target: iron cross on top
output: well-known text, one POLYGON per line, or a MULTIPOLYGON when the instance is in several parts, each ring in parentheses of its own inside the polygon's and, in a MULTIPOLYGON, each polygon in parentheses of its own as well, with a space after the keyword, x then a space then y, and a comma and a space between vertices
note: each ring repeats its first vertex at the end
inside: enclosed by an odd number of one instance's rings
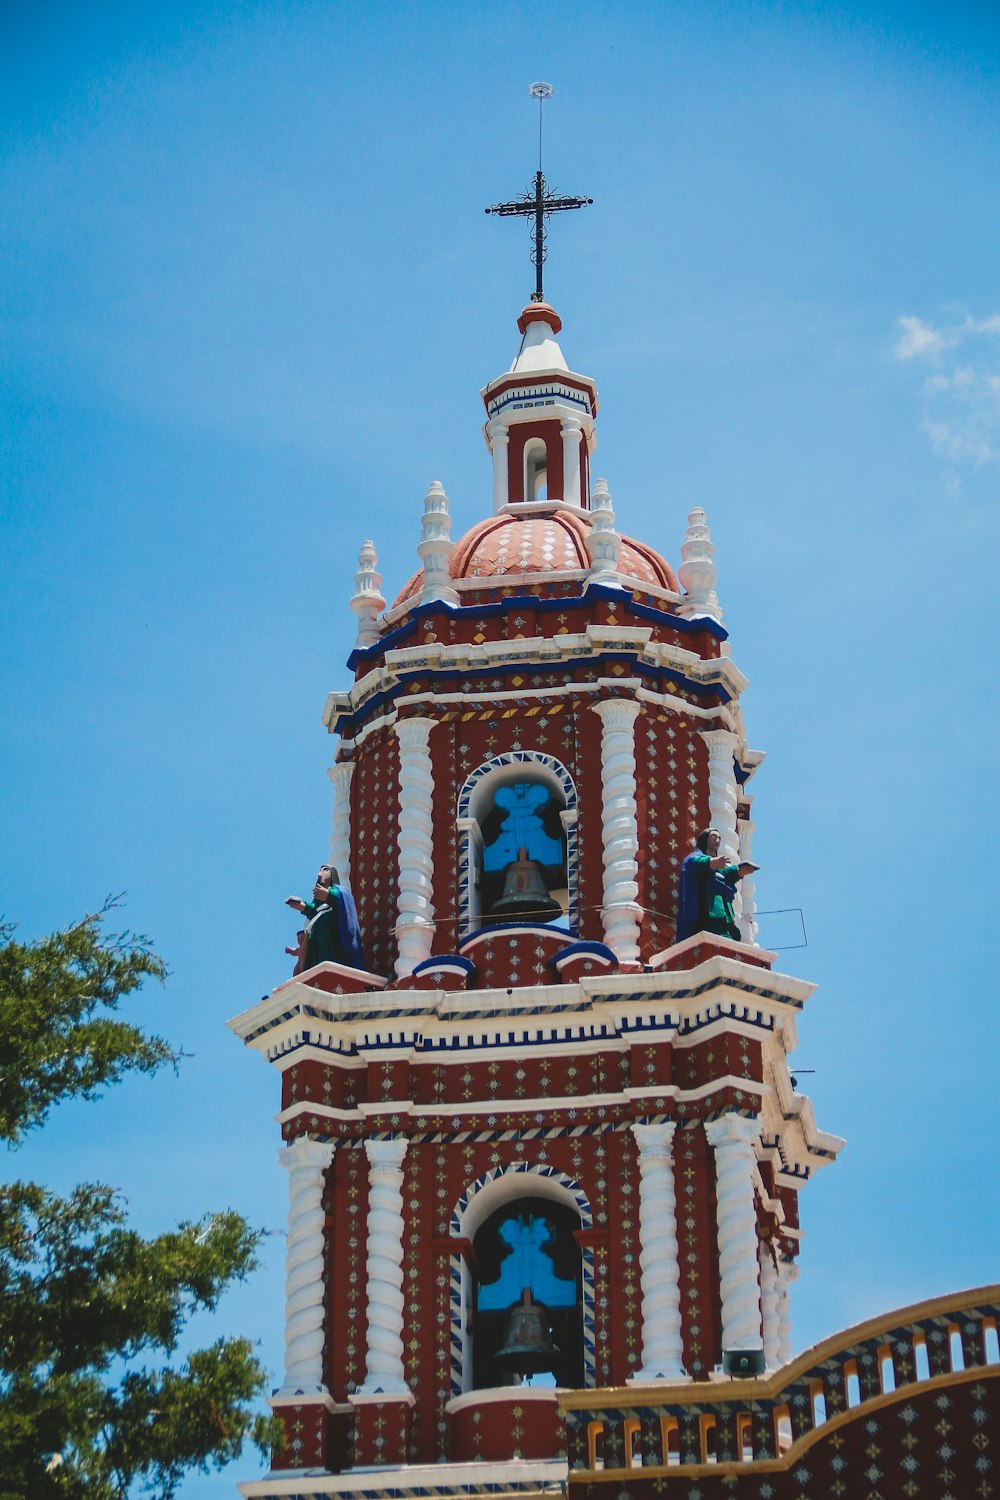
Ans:
POLYGON ((535 175, 533 191, 522 195, 517 199, 487 207, 485 213, 503 216, 518 216, 534 220, 531 230, 532 246, 531 259, 536 268, 536 286, 531 301, 543 302, 543 265, 547 256, 545 218, 551 213, 588 206, 594 201, 588 197, 571 197, 550 193, 542 171, 542 110, 544 101, 553 94, 552 85, 537 81, 529 88, 529 94, 539 100, 539 168, 535 175))

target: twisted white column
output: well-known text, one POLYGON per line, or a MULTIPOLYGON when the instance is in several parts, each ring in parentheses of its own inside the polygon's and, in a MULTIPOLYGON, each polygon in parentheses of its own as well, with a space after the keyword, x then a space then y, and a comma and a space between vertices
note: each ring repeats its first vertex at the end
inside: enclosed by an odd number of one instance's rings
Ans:
POLYGON ((492 419, 487 425, 486 429, 490 444, 493 466, 493 509, 496 514, 508 503, 509 491, 508 465, 509 461, 509 434, 504 424, 496 419, 492 419))
POLYGON ((790 1311, 790 1286, 799 1276, 799 1266, 794 1262, 779 1258, 778 1269, 778 1290, 777 1309, 778 1331, 778 1353, 779 1367, 791 1361, 792 1351, 790 1311))
POLYGON ((350 786, 355 767, 354 761, 336 762, 327 772, 334 788, 334 802, 331 833, 330 862, 337 870, 341 884, 350 888, 351 872, 350 786))
POLYGON ((430 955, 434 931, 432 896, 433 867, 432 820, 433 783, 429 736, 437 721, 420 717, 398 720, 393 727, 400 745, 398 846, 399 852, 398 918, 395 928, 397 945, 396 976, 401 978, 411 974, 416 966, 430 955))
POLYGON ((783 1361, 780 1356, 779 1301, 779 1274, 770 1245, 762 1244, 760 1248, 760 1270, 761 1308, 763 1328, 763 1340, 766 1368, 770 1370, 777 1369, 783 1361))
POLYGON ((578 418, 571 416, 564 416, 561 423, 561 430, 563 457, 563 501, 577 505, 582 505, 581 483, 581 453, 582 423, 578 418))
POLYGON ((325 1217, 322 1204, 325 1170, 333 1160, 334 1145, 300 1137, 278 1154, 281 1164, 289 1173, 289 1207, 286 1261, 285 1323, 285 1382, 279 1394, 326 1392, 323 1380, 324 1316, 325 1217))
POLYGON ((616 699, 592 705, 602 722, 602 764, 604 879, 602 915, 605 941, 621 962, 638 962, 641 909, 638 905, 638 832, 636 794, 635 724, 641 706, 632 700, 616 699))
MULTIPOLYGON (((734 767, 734 757, 738 742, 737 734, 724 730, 712 730, 701 732, 709 753, 709 811, 710 823, 721 835, 721 851, 730 863, 737 864, 740 860, 736 813, 738 798, 734 767)), ((740 887, 737 883, 734 913, 737 923, 741 920, 742 906, 740 887)))
POLYGON ((409 1395, 403 1368, 403 1270, 402 1163, 409 1143, 405 1138, 398 1137, 388 1140, 372 1140, 365 1143, 369 1164, 369 1190, 367 1256, 367 1295, 368 1317, 366 1379, 360 1390, 363 1394, 409 1395))
POLYGON ((753 1185, 754 1143, 760 1132, 760 1119, 728 1113, 705 1124, 706 1134, 715 1152, 717 1179, 717 1232, 720 1260, 720 1288, 722 1307, 722 1349, 762 1349, 760 1285, 757 1227, 753 1185))
POLYGON ((640 1382, 684 1379, 681 1321, 680 1278, 672 1147, 675 1125, 671 1123, 630 1126, 639 1148, 639 1201, 643 1355, 641 1369, 633 1379, 640 1382))
MULTIPOLYGON (((740 923, 742 938, 748 944, 757 945, 758 927, 756 919, 755 881, 752 873, 745 876, 740 883, 739 888, 742 915, 740 923)), ((755 826, 748 818, 738 819, 738 856, 740 862, 752 862, 752 836, 755 826)))

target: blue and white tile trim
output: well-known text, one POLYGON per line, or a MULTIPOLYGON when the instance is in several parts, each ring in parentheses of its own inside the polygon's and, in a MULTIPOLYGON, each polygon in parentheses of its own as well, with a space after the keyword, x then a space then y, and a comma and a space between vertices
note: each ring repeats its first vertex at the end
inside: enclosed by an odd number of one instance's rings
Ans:
MULTIPOLYGON (((464 1218, 471 1200, 500 1177, 518 1174, 548 1179, 560 1185, 572 1198, 580 1217, 581 1230, 591 1229, 593 1222, 590 1204, 581 1187, 558 1169, 542 1164, 527 1162, 516 1162, 493 1168, 474 1182, 458 1199, 451 1217, 451 1236, 457 1240, 463 1238, 464 1218)), ((463 1280, 464 1262, 460 1252, 451 1256, 450 1296, 451 1392, 453 1397, 461 1395, 466 1387, 463 1382, 464 1367, 468 1356, 465 1335, 465 1303, 463 1280)), ((584 1386, 593 1388, 596 1383, 596 1363, 594 1265, 592 1248, 586 1245, 581 1248, 582 1294, 582 1318, 584 1353, 584 1386)), ((524 1193, 530 1196, 531 1184, 525 1180, 524 1193)))
POLYGON ((578 800, 574 782, 566 768, 554 757, 538 751, 510 751, 493 756, 472 772, 460 790, 457 801, 457 818, 460 832, 459 855, 459 935, 464 939, 477 927, 477 914, 474 907, 474 888, 476 865, 471 807, 474 794, 484 779, 512 766, 523 765, 525 769, 540 768, 556 780, 564 799, 564 811, 571 816, 563 818, 566 838, 568 905, 568 924, 572 933, 579 931, 579 904, 578 841, 576 819, 578 800))
POLYGON ((509 1497, 513 1500, 522 1495, 534 1500, 541 1494, 560 1500, 565 1495, 566 1461, 543 1461, 536 1463, 517 1461, 518 1474, 510 1474, 511 1465, 485 1462, 435 1465, 431 1468, 413 1466, 387 1467, 383 1472, 349 1470, 337 1475, 293 1475, 298 1482, 290 1487, 284 1475, 273 1475, 268 1479, 240 1484, 240 1492, 250 1500, 328 1500, 346 1500, 479 1500, 485 1496, 509 1497))

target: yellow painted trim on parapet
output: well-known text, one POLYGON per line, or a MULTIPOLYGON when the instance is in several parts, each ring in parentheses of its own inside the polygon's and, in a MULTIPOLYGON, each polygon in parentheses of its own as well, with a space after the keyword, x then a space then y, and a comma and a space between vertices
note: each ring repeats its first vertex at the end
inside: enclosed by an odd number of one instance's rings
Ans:
POLYGON ((858 1343, 920 1320, 964 1311, 982 1304, 1000 1304, 1000 1283, 926 1300, 850 1327, 814 1346, 764 1380, 621 1386, 580 1389, 559 1393, 559 1405, 563 1411, 620 1405, 629 1407, 710 1404, 720 1401, 759 1400, 779 1395, 793 1381, 830 1357, 858 1343))
POLYGON ((706 1464, 702 1463, 663 1465, 646 1464, 619 1468, 570 1470, 570 1483, 620 1482, 642 1478, 692 1478, 782 1472, 792 1467, 815 1445, 831 1434, 861 1418, 924 1393, 984 1379, 1000 1379, 1000 1365, 990 1365, 941 1375, 905 1385, 893 1392, 884 1393, 834 1416, 794 1442, 780 1458, 706 1464))

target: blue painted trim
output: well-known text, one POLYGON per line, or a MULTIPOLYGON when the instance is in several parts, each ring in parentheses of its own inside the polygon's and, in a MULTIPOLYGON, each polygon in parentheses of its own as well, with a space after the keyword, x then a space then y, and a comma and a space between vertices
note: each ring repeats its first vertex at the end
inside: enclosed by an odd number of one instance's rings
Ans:
POLYGON ((446 954, 426 959, 418 964, 412 972, 414 976, 430 970, 444 970, 459 971, 469 974, 475 972, 475 966, 472 961, 458 954, 446 954))
MULTIPOLYGON (((505 614, 514 609, 531 609, 537 612, 554 612, 571 608, 585 608, 597 599, 623 604, 626 612, 639 618, 667 624, 682 634, 695 634, 707 631, 721 641, 728 639, 729 633, 722 624, 709 617, 702 617, 692 620, 652 606, 639 603, 631 597, 632 591, 643 587, 639 579, 623 584, 627 596, 623 601, 622 588, 603 584, 585 585, 582 594, 543 597, 533 594, 512 595, 499 600, 475 604, 453 604, 439 600, 415 603, 404 624, 395 627, 370 647, 355 649, 348 659, 348 666, 355 671, 360 664, 368 666, 381 654, 396 647, 415 630, 420 620, 439 612, 458 618, 472 614, 483 619, 505 614)), ((475 581, 483 588, 504 587, 502 575, 491 575, 475 581)))
MULTIPOLYGON (((414 667, 401 676, 396 685, 367 699, 358 713, 341 715, 336 722, 335 732, 344 734, 346 725, 359 718, 368 718, 385 704, 393 702, 404 693, 404 684, 417 677, 432 673, 436 686, 455 681, 507 677, 531 671, 533 689, 566 685, 566 663, 543 665, 520 661, 502 663, 496 662, 480 667, 449 668, 433 667, 414 667)), ((639 668, 637 651, 622 652, 601 652, 595 655, 574 657, 571 664, 573 668, 598 667, 611 661, 624 664, 646 680, 661 685, 679 685, 703 700, 718 696, 724 705, 732 701, 733 696, 721 681, 710 683, 695 682, 676 669, 646 664, 639 668)), ((581 682, 576 684, 581 692, 597 684, 581 682)))
POLYGON ((522 933, 526 935, 556 935, 572 940, 573 935, 569 929, 541 924, 515 923, 500 923, 481 928, 461 941, 459 945, 460 950, 464 950, 488 938, 498 934, 511 935, 522 933))
POLYGON ((612 964, 617 963, 617 958, 613 951, 605 944, 594 941, 579 941, 572 944, 557 955, 553 962, 560 971, 564 963, 575 957, 583 955, 592 955, 606 960, 612 964))

